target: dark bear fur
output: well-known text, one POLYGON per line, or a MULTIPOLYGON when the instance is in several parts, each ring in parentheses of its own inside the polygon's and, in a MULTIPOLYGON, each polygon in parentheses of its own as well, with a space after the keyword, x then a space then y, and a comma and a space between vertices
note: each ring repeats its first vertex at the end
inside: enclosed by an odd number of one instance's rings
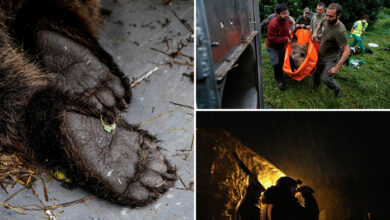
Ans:
POLYGON ((308 48, 308 44, 302 45, 298 43, 297 44, 297 39, 295 35, 295 33, 291 43, 292 49, 291 47, 290 62, 291 68, 293 71, 297 69, 301 66, 305 59, 307 54, 308 48))
POLYGON ((96 36, 99 20, 100 4, 98 0, 43 0, 39 1, 29 0, 0 0, 0 149, 22 152, 27 157, 35 161, 48 161, 44 166, 66 170, 74 183, 85 186, 90 191, 116 203, 133 206, 141 206, 153 201, 173 185, 176 179, 175 169, 165 160, 156 144, 156 138, 146 132, 142 131, 120 119, 120 111, 125 109, 130 102, 131 94, 129 81, 114 62, 111 56, 99 45, 96 36), (104 132, 101 121, 108 123, 116 122, 117 127, 112 133, 104 132))

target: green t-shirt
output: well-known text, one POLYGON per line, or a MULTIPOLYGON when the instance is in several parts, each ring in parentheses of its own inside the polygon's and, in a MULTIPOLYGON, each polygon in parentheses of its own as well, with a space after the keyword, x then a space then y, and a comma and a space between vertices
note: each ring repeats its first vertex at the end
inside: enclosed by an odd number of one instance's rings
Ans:
POLYGON ((299 16, 296 22, 296 24, 304 24, 306 26, 310 26, 311 20, 308 16, 306 19, 306 21, 303 16, 299 16))
POLYGON ((323 30, 320 49, 319 52, 319 57, 321 61, 337 60, 339 56, 341 46, 342 47, 343 47, 348 44, 347 35, 347 31, 343 23, 340 21, 335 25, 329 25, 327 21, 323 20, 321 24, 323 28, 323 30))

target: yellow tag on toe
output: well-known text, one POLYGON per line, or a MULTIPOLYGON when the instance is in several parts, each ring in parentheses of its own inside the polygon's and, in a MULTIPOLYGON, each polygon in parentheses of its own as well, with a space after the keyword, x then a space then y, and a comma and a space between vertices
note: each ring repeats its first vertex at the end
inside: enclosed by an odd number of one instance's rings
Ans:
POLYGON ((116 123, 115 123, 111 125, 103 125, 105 131, 110 133, 114 130, 116 129, 116 123))
POLYGON ((66 173, 64 173, 60 171, 56 171, 56 173, 55 171, 53 175, 54 177, 54 178, 60 181, 66 182, 68 183, 72 182, 71 179, 67 178, 65 174, 66 173))
POLYGON ((110 133, 114 130, 116 129, 116 124, 114 121, 114 123, 110 125, 106 125, 103 120, 102 115, 100 115, 100 119, 102 124, 105 131, 110 133))
POLYGON ((59 171, 56 171, 54 174, 54 178, 56 178, 58 180, 63 180, 67 177, 66 176, 63 172, 59 171))

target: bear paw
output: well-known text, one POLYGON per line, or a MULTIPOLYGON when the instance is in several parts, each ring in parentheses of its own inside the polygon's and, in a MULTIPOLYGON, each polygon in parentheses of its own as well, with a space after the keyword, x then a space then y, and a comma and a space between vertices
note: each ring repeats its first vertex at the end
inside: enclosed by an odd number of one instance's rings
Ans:
POLYGON ((89 49, 73 40, 59 33, 47 30, 42 30, 37 32, 36 37, 36 47, 38 51, 41 63, 44 69, 49 72, 54 73, 54 82, 56 87, 63 91, 68 93, 73 96, 75 95, 94 105, 101 113, 108 109, 123 109, 127 107, 130 101, 131 96, 129 83, 127 79, 122 79, 111 72, 109 68, 94 55, 89 49))
POLYGON ((66 112, 63 117, 63 122, 62 129, 66 135, 66 139, 64 149, 72 167, 71 172, 78 175, 71 177, 79 182, 84 182, 95 193, 107 199, 127 205, 138 206, 146 204, 160 197, 162 193, 174 185, 176 178, 176 171, 165 159, 156 145, 154 137, 144 132, 132 127, 123 121, 111 132, 107 132, 104 128, 102 121, 96 118, 73 112, 66 112))

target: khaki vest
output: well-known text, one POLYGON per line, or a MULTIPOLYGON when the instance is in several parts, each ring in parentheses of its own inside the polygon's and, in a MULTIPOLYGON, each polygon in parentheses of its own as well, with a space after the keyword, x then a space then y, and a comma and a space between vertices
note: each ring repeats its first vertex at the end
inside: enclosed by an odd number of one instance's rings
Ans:
MULTIPOLYGON (((320 24, 322 20, 324 20, 326 16, 325 17, 325 13, 323 13, 319 18, 316 13, 314 13, 311 22, 311 27, 313 31, 314 34, 314 32, 319 24, 320 24)), ((322 37, 323 27, 321 27, 318 32, 317 35, 318 38, 321 38, 322 37)))

